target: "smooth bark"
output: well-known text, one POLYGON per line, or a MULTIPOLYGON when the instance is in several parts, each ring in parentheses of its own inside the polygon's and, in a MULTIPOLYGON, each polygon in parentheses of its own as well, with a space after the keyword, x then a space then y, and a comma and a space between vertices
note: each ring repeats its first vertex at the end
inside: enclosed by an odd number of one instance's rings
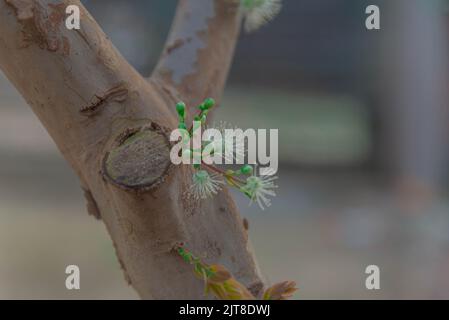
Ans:
POLYGON ((169 157, 168 131, 177 126, 173 106, 181 98, 192 104, 208 96, 220 98, 232 56, 240 24, 237 7, 233 1, 215 0, 181 0, 172 31, 158 67, 149 81, 136 72, 122 57, 79 1, 73 0, 0 0, 0 68, 23 96, 44 125, 62 153, 79 177, 87 199, 89 212, 104 222, 111 237, 126 277, 142 298, 169 299, 204 299, 202 281, 194 276, 190 265, 186 264, 171 250, 176 243, 184 242, 191 251, 204 258, 206 262, 223 264, 243 283, 256 293, 260 292, 263 286, 255 260, 250 249, 246 230, 233 201, 226 190, 208 201, 195 201, 190 192, 191 168, 186 166, 172 166, 169 157), (81 30, 69 30, 64 27, 65 9, 70 3, 81 7, 81 30))

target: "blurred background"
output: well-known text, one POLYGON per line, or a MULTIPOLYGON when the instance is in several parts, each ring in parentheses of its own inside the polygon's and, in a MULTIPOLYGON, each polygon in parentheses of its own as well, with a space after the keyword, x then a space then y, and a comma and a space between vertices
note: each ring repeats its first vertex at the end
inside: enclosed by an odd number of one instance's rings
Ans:
MULTIPOLYGON (((263 273, 269 281, 294 280, 300 285, 296 299, 387 299, 424 298, 449 299, 449 261, 448 122, 449 2, 440 0, 284 0, 284 7, 279 17, 256 33, 241 35, 222 106, 217 110, 216 119, 225 120, 243 128, 279 128, 280 163, 278 195, 269 209, 262 211, 255 206, 249 207, 246 199, 237 193, 235 198, 243 215, 249 220, 251 238, 263 273), (368 31, 365 27, 365 8, 371 4, 379 5, 381 12, 381 31, 368 31), (381 290, 368 291, 365 287, 365 268, 372 264, 379 265, 381 290)), ((44 129, 18 93, 0 71, 0 298, 136 299, 137 295, 125 282, 104 225, 88 216, 78 180, 64 161, 44 129), (81 290, 68 291, 65 287, 65 266, 75 264, 81 268, 81 290)), ((125 57, 144 75, 148 75, 156 63, 169 29, 176 5, 176 0, 87 0, 83 2, 125 57)))

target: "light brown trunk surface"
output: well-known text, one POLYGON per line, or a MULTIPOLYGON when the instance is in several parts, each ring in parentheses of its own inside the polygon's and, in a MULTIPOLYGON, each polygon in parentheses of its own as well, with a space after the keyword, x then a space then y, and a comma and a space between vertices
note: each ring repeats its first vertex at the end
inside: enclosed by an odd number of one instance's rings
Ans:
POLYGON ((191 180, 191 168, 186 166, 173 166, 170 161, 167 133, 178 124, 173 108, 178 100, 183 99, 190 104, 211 96, 218 99, 221 95, 234 49, 240 24, 237 7, 232 1, 216 0, 181 0, 172 31, 157 68, 149 80, 142 77, 125 61, 78 0, 0 0, 0 68, 21 93, 50 134, 61 152, 79 176, 88 204, 89 213, 103 220, 112 239, 127 278, 142 298, 167 299, 204 299, 202 282, 193 275, 192 266, 186 264, 171 250, 177 242, 185 242, 190 250, 207 262, 223 264, 242 282, 254 292, 260 292, 263 286, 258 269, 250 249, 247 234, 233 201, 226 190, 213 199, 202 201, 195 201, 189 191, 191 180), (68 30, 65 26, 65 7, 71 3, 81 7, 81 30, 68 30))

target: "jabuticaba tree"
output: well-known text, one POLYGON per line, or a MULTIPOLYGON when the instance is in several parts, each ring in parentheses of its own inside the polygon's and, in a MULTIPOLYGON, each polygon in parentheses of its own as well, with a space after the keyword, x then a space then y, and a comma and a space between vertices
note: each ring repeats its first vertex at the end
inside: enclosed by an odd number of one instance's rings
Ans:
MULTIPOLYGON (((25 99, 44 126, 62 154, 78 176, 86 198, 89 213, 103 221, 109 233, 127 280, 143 299, 205 299, 203 283, 196 278, 189 264, 181 263, 173 248, 180 243, 188 244, 190 250, 208 261, 223 265, 256 296, 260 296, 264 285, 254 257, 243 220, 226 188, 213 198, 205 200, 195 199, 189 190, 193 169, 188 166, 173 166, 169 156, 170 149, 169 132, 177 126, 176 103, 182 99, 190 107, 212 96, 219 104, 241 26, 242 16, 241 3, 235 0, 180 0, 169 37, 156 68, 151 76, 147 78, 138 73, 120 54, 79 0, 0 0, 0 68, 25 99), (78 5, 81 13, 80 30, 68 30, 65 25, 67 5, 78 5)), ((194 110, 187 109, 187 117, 191 122, 194 110)))

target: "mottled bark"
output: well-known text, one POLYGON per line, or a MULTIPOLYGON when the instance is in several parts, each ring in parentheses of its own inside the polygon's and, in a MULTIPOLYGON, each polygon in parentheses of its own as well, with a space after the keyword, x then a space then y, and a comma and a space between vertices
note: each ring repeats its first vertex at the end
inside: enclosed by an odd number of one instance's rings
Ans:
POLYGON ((203 299, 203 283, 193 275, 191 266, 185 264, 171 251, 176 242, 185 242, 191 250, 209 262, 224 264, 243 284, 260 290, 262 281, 248 243, 247 232, 233 201, 226 190, 212 200, 195 201, 190 194, 191 168, 171 165, 167 133, 177 125, 173 107, 179 98, 194 103, 209 95, 219 99, 222 92, 238 33, 240 23, 237 8, 233 1, 215 0, 181 0, 172 31, 158 67, 149 81, 136 72, 122 57, 78 0, 0 0, 0 68, 21 93, 48 131, 62 153, 79 177, 87 199, 89 212, 104 222, 111 237, 127 278, 142 298, 170 299, 203 299), (81 11, 81 31, 65 29, 65 7, 70 4, 80 5, 81 11))
POLYGON ((153 74, 153 79, 157 79, 174 87, 185 102, 192 108, 208 97, 214 97, 217 101, 221 97, 233 55, 240 28, 239 0, 223 0, 219 1, 201 0, 180 0, 173 25, 165 47, 159 62, 153 74))

